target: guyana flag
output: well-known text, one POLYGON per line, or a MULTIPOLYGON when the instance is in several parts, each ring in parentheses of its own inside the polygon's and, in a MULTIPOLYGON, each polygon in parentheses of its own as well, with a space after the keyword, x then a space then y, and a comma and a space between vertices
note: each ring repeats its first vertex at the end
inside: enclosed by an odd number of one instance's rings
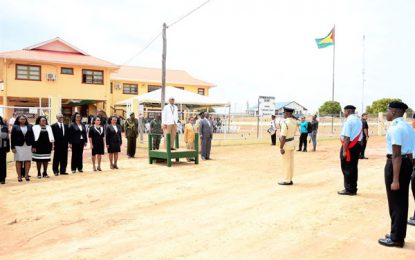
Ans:
POLYGON ((335 41, 335 29, 334 27, 326 37, 322 38, 315 39, 318 48, 324 48, 329 46, 334 45, 335 41))

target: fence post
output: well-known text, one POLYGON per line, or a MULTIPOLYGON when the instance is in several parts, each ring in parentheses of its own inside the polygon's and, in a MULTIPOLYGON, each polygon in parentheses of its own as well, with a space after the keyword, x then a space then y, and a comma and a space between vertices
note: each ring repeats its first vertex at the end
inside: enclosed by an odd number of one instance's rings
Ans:
POLYGON ((384 124, 383 113, 384 112, 379 112, 378 115, 378 134, 379 136, 383 135, 384 124))

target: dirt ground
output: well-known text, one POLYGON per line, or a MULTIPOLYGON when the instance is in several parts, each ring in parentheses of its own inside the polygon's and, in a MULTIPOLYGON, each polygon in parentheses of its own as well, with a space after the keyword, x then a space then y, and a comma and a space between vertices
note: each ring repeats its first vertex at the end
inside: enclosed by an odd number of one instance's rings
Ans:
MULTIPOLYGON (((267 144, 239 146, 227 146, 213 147, 212 161, 203 161, 197 166, 183 162, 168 168, 162 164, 149 165, 144 149, 140 149, 138 159, 127 159, 123 157, 119 165, 122 170, 110 171, 106 159, 103 173, 91 173, 89 159, 84 173, 39 180, 33 177, 30 183, 18 183, 13 168, 10 163, 7 184, 0 187, 0 259, 7 259, 160 259, 183 258, 212 259, 322 259, 415 259, 415 227, 408 226, 406 245, 404 249, 386 248, 378 245, 377 239, 388 233, 390 224, 383 178, 383 170, 385 159, 384 138, 378 137, 369 141, 367 156, 371 159, 360 162, 359 191, 356 197, 342 197, 335 193, 342 188, 342 178, 338 157, 339 142, 335 140, 321 142, 318 153, 296 153, 294 186, 278 186, 277 182, 281 176, 278 149, 267 144)), ((410 199, 410 212, 414 211, 414 201, 410 199)), ((36 176, 33 168, 30 175, 36 176)))

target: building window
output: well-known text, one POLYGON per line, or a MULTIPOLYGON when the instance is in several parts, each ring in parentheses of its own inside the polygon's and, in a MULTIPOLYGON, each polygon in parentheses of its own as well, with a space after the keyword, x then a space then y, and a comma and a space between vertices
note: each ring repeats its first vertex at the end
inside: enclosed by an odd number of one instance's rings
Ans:
POLYGON ((112 95, 113 91, 113 84, 111 81, 110 86, 110 92, 112 95))
POLYGON ((138 85, 136 84, 125 84, 124 82, 123 87, 123 94, 136 94, 134 95, 138 94, 138 85))
POLYGON ((82 69, 82 83, 89 84, 98 84, 102 85, 104 84, 103 79, 103 72, 104 71, 82 69))
POLYGON ((157 90, 161 88, 161 86, 148 85, 148 92, 151 92, 157 90))
POLYGON ((174 87, 178 89, 184 90, 184 87, 174 87))
POLYGON ((198 94, 201 95, 205 95, 205 89, 203 88, 198 88, 198 94))
POLYGON ((21 80, 29 80, 40 81, 41 79, 41 67, 36 65, 16 65, 16 79, 21 80))
POLYGON ((73 68, 68 68, 62 67, 61 70, 61 74, 73 75, 74 73, 74 72, 73 68))

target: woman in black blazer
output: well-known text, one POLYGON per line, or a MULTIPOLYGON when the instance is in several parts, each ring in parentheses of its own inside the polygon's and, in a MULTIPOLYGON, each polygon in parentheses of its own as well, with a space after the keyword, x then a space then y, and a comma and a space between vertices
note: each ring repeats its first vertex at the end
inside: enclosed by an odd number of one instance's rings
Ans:
POLYGON ((117 117, 113 116, 111 118, 111 124, 107 126, 106 133, 106 144, 108 151, 109 155, 109 159, 111 164, 110 168, 113 169, 119 169, 117 165, 118 157, 118 153, 120 152, 122 143, 121 127, 117 123, 117 117))
POLYGON ((99 117, 95 117, 94 120, 94 125, 90 126, 88 133, 89 140, 92 153, 93 172, 94 171, 102 171, 101 168, 101 160, 102 156, 104 153, 104 138, 105 134, 104 127, 101 126, 101 118, 99 117), (98 167, 96 167, 96 158, 98 161, 98 167))
POLYGON ((71 168, 73 175, 78 169, 78 172, 83 172, 83 152, 84 148, 87 144, 87 133, 85 125, 81 122, 82 118, 80 114, 77 111, 73 116, 72 123, 69 127, 68 132, 69 143, 69 147, 72 151, 71 168))
POLYGON ((6 161, 7 153, 10 152, 10 143, 8 126, 3 121, 3 119, 0 115, 0 184, 5 184, 5 180, 7 175, 7 163, 6 161))
POLYGON ((28 122, 27 116, 21 115, 16 118, 16 119, 11 132, 11 147, 14 154, 14 159, 16 162, 16 168, 19 182, 23 181, 22 180, 22 164, 24 164, 24 174, 26 181, 30 181, 29 171, 31 166, 32 154, 33 151, 32 146, 35 141, 34 134, 31 126, 28 122))

